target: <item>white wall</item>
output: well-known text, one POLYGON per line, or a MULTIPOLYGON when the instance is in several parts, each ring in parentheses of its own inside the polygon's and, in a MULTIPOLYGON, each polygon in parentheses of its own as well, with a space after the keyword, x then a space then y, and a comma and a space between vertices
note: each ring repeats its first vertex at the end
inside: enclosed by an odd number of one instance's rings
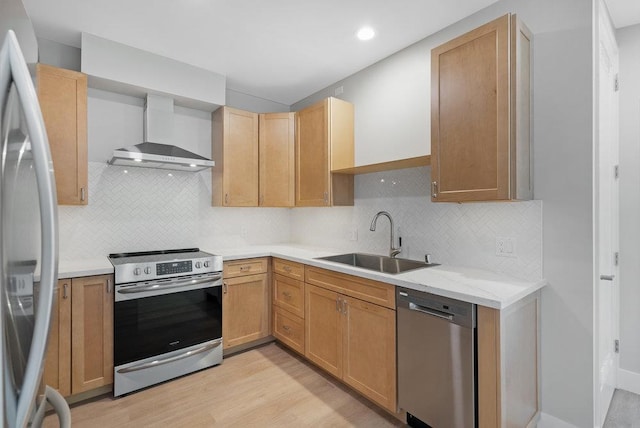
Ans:
POLYGON ((398 138, 387 137, 381 143, 387 152, 399 150, 397 145, 408 142, 406 136, 413 135, 408 144, 429 145, 429 75, 427 66, 431 48, 508 12, 516 12, 534 33, 533 57, 534 145, 534 197, 543 201, 543 275, 550 281, 542 296, 542 375, 541 394, 543 411, 552 417, 580 427, 592 426, 593 420, 593 326, 592 145, 592 3, 584 0, 501 0, 495 4, 419 42, 371 67, 294 104, 292 111, 333 93, 336 86, 343 86, 344 93, 338 96, 354 102, 356 114, 356 164, 364 163, 369 142, 378 140, 362 136, 391 135, 396 131, 398 138), (380 117, 368 105, 383 106, 389 93, 398 85, 404 92, 404 85, 386 70, 394 69, 396 64, 410 80, 406 94, 392 105, 402 111, 405 105, 421 113, 416 117, 380 117))
MULTIPOLYGON (((640 224, 640 24, 617 30, 616 37, 618 42, 620 67, 619 73, 620 89, 619 96, 620 118, 620 241, 620 368, 640 376, 640 311, 638 307, 640 300, 640 288, 638 284, 640 280, 640 224)), ((620 378, 622 383, 627 379, 620 378)))

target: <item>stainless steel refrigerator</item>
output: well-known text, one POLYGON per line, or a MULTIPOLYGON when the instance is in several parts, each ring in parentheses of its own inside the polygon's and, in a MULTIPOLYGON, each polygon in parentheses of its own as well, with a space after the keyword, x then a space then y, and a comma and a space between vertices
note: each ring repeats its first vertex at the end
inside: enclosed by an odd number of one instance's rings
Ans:
POLYGON ((70 425, 69 407, 59 393, 51 388, 41 386, 42 376, 58 269, 57 205, 52 164, 47 136, 33 83, 14 31, 0 35, 3 40, 0 51, 0 329, 2 336, 0 343, 0 397, 1 401, 0 418, 3 427, 41 426, 47 401, 53 407, 63 427, 70 425), (40 289, 34 294, 37 279, 40 289))

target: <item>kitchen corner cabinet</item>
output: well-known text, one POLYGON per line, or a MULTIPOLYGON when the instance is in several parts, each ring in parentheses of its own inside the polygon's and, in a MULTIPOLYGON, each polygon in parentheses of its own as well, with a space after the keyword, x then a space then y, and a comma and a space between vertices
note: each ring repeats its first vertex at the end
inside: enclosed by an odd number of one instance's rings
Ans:
POLYGON ((212 156, 217 165, 212 170, 212 205, 241 207, 248 206, 258 206, 259 177, 258 170, 259 160, 258 129, 259 123, 258 114, 227 107, 221 107, 212 114, 212 156))
POLYGON ((87 146, 87 76, 79 72, 57 68, 49 65, 36 64, 37 93, 48 137, 55 175, 58 204, 63 205, 86 205, 88 201, 88 169, 87 146))
POLYGON ((531 111, 530 59, 532 34, 515 16, 508 14, 431 50, 431 144, 432 202, 489 201, 532 198, 530 117, 531 111))
POLYGON ((305 267, 305 357, 381 406, 394 413, 397 411, 396 386, 396 320, 394 287, 391 285, 312 267, 305 267), (373 304, 372 299, 381 304, 373 304))
POLYGON ((231 348, 270 336, 271 302, 267 258, 251 259, 225 262, 223 270, 224 281, 223 286, 223 321, 222 325, 223 343, 223 349, 231 348))
POLYGON ((297 112, 296 117, 296 206, 329 206, 354 205, 354 175, 332 173, 331 171, 354 168, 354 112, 353 105, 345 101, 330 97, 297 112))
POLYGON ((259 206, 272 207, 293 207, 295 202, 295 158, 294 154, 295 142, 295 113, 267 113, 259 115, 259 206))
POLYGON ((273 294, 273 336, 282 343, 300 354, 305 354, 305 329, 304 322, 305 314, 304 265, 286 260, 272 258, 273 283, 272 281, 273 294))
POLYGON ((45 383, 57 389, 64 396, 80 393, 113 383, 113 279, 111 275, 103 275, 59 280, 56 301, 53 311, 44 374, 45 383))

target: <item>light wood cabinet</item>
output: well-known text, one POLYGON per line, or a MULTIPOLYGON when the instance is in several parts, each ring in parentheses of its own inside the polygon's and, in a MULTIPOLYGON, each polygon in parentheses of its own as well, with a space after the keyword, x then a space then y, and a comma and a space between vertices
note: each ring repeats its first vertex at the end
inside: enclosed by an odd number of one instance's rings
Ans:
POLYGON ((37 90, 38 97, 44 120, 49 142, 55 176, 58 204, 63 205, 86 205, 88 201, 88 169, 87 146, 87 76, 79 72, 57 68, 49 65, 37 64, 36 68, 37 90))
POLYGON ((223 303, 223 322, 222 326, 223 342, 223 348, 227 349, 248 343, 269 336, 271 332, 270 321, 271 317, 270 290, 268 271, 268 262, 267 258, 224 262, 223 303))
POLYGON ((272 285, 273 291, 273 334, 275 338, 293 350, 304 355, 305 351, 305 298, 304 275, 304 265, 299 263, 273 257, 272 261, 273 277, 272 285))
POLYGON ((258 114, 222 106, 212 114, 212 156, 217 165, 212 170, 212 206, 258 206, 259 177, 258 173, 259 157, 258 134, 258 114))
POLYGON ((354 167, 354 114, 353 105, 345 101, 334 98, 328 98, 297 112, 296 117, 296 206, 326 206, 353 205, 353 175, 332 173, 332 171, 350 168, 354 167))
MULTIPOLYGON (((310 284, 308 271, 316 270, 316 274, 335 273, 320 269, 307 267, 307 282, 305 286, 305 357, 383 407, 395 413, 397 401, 396 358, 396 319, 395 310, 333 291, 340 288, 349 293, 349 277, 354 280, 353 284, 360 288, 357 292, 360 296, 368 296, 377 294, 365 292, 360 278, 345 275, 341 284, 339 280, 330 289, 310 284)), ((327 275, 322 282, 316 280, 316 283, 330 284, 332 276, 327 275)), ((377 283, 371 280, 375 290, 377 283)))
POLYGON ((343 381, 355 389, 392 412, 396 412, 396 311, 367 302, 345 296, 341 296, 344 302, 343 331, 343 381))
POLYGON ((259 115, 259 205, 267 207, 293 207, 295 202, 295 158, 294 154, 295 142, 295 113, 267 113, 259 115))
POLYGON ((431 145, 432 201, 484 201, 532 198, 530 118, 530 74, 531 32, 514 16, 506 15, 433 49, 431 53, 431 85, 431 145))
POLYGON ((113 383, 113 328, 113 307, 114 303, 113 288, 113 278, 109 275, 91 277, 75 278, 71 281, 72 293, 71 305, 72 311, 71 341, 72 345, 72 394, 83 392, 113 383))
POLYGON ((74 395, 113 383, 113 306, 114 302, 113 289, 113 277, 109 275, 102 275, 59 280, 49 336, 44 372, 44 383, 58 390, 64 396, 74 395))
POLYGON ((55 300, 52 312, 51 324, 45 360, 44 377, 44 384, 58 390, 63 396, 67 396, 71 395, 71 279, 58 280, 58 289, 55 296, 55 300))

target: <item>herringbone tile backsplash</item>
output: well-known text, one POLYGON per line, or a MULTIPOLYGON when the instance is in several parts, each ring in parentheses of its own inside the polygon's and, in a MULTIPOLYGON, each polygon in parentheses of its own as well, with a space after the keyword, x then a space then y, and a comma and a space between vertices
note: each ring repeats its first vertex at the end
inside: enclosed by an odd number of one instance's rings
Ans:
POLYGON ((292 211, 291 239, 295 242, 313 245, 333 247, 348 251, 362 251, 386 255, 389 248, 389 221, 383 217, 379 218, 375 233, 369 230, 372 218, 379 211, 387 211, 392 215, 397 231, 396 236, 402 236, 402 257, 421 260, 427 252, 431 254, 434 262, 488 269, 527 279, 542 278, 542 201, 495 203, 432 203, 429 196, 430 170, 429 166, 393 171, 360 175, 355 178, 355 206, 329 209, 321 208, 300 208, 292 211), (516 257, 496 257, 496 237, 514 238, 516 257), (357 241, 348 240, 353 231, 357 232, 357 241))
POLYGON ((371 220, 376 211, 385 210, 391 213, 403 240, 402 257, 422 259, 425 253, 431 253, 435 262, 484 268, 528 279, 540 278, 542 274, 542 203, 538 201, 503 203, 471 203, 467 204, 431 203, 429 196, 429 168, 425 167, 356 176, 356 201, 353 207, 283 209, 279 208, 214 208, 210 206, 211 176, 209 171, 195 173, 109 166, 103 163, 89 162, 89 205, 81 207, 61 206, 59 210, 61 259, 81 259, 101 257, 113 252, 150 250, 198 246, 211 249, 286 242, 384 254, 388 251, 389 231, 387 218, 380 218, 376 232, 368 231, 371 220), (515 238, 517 257, 496 257, 495 252, 495 237, 515 238), (356 242, 349 239, 355 229, 359 238, 356 242))

